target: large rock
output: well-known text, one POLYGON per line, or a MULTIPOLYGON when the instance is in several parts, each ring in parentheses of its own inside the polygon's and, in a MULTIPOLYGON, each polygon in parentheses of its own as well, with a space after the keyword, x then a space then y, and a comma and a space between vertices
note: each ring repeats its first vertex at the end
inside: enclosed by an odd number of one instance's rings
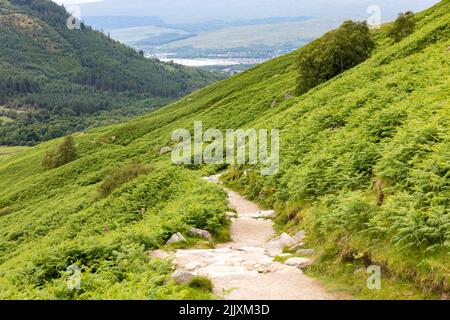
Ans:
POLYGON ((306 235, 306 231, 304 230, 302 230, 295 234, 294 238, 296 242, 301 242, 305 239, 306 235))
POLYGON ((211 234, 211 233, 205 230, 200 229, 192 227, 190 230, 190 233, 195 236, 205 239, 212 242, 213 238, 211 234))
POLYGON ((292 251, 297 251, 302 249, 305 245, 305 243, 303 242, 295 242, 293 245, 289 246, 289 250, 292 251))
POLYGON ((215 183, 218 184, 220 183, 220 177, 224 174, 222 173, 214 175, 211 176, 205 177, 203 179, 209 182, 215 183))
POLYGON ((298 267, 298 268, 302 269, 312 264, 312 260, 311 259, 296 257, 286 260, 285 263, 286 265, 298 267))
POLYGON ((182 269, 176 269, 170 278, 179 284, 186 284, 190 282, 195 276, 191 273, 182 269))
POLYGON ((289 235, 285 233, 273 239, 266 244, 266 250, 270 256, 274 257, 282 253, 283 249, 292 245, 296 242, 294 238, 289 235))
POLYGON ((297 251, 297 254, 302 255, 312 255, 316 254, 316 250, 312 249, 301 249, 297 251))
POLYGON ((170 239, 166 242, 166 246, 167 245, 175 243, 186 242, 186 240, 183 235, 179 232, 174 234, 173 234, 170 239))
POLYGON ((266 211, 261 211, 256 214, 256 218, 275 218, 276 216, 276 214, 274 210, 270 210, 266 211))

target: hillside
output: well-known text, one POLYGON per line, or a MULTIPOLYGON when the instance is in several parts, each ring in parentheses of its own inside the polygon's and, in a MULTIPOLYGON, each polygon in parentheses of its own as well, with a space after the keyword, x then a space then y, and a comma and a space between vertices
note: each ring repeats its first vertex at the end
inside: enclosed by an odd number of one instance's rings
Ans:
POLYGON ((149 111, 219 79, 218 75, 176 65, 165 64, 155 60, 146 59, 133 50, 82 24, 80 30, 70 30, 67 26, 68 15, 63 8, 48 0, 0 0, 0 145, 33 144, 40 141, 47 140, 95 126, 121 121, 149 111))
MULTIPOLYGON (((174 298, 208 298, 208 294, 200 290, 164 282, 172 271, 166 263, 147 259, 146 251, 161 247, 174 231, 185 232, 191 225, 211 231, 218 242, 225 238, 227 229, 225 192, 203 181, 200 177, 224 170, 222 165, 189 166, 179 167, 171 163, 170 154, 160 155, 161 148, 171 144, 171 133, 178 128, 193 129, 194 121, 203 120, 203 128, 277 128, 281 130, 280 169, 276 175, 264 177, 253 167, 230 167, 226 176, 228 183, 263 205, 277 209, 279 230, 292 231, 307 228, 309 245, 318 248, 317 263, 309 272, 349 284, 360 297, 383 298, 429 298, 436 294, 445 298, 450 290, 449 256, 450 244, 450 131, 450 77, 450 1, 445 0, 419 15, 416 32, 397 44, 387 37, 386 27, 373 33, 378 47, 367 61, 299 97, 290 97, 285 94, 294 91, 297 77, 296 58, 304 49, 268 62, 227 80, 212 85, 155 112, 128 122, 74 135, 77 148, 77 159, 56 169, 46 170, 40 164, 46 152, 55 149, 63 140, 52 140, 0 159, 0 298, 118 298, 151 299, 174 298), (98 188, 110 175, 129 163, 146 167, 147 172, 100 198, 98 188), (370 291, 365 286, 367 275, 357 273, 357 269, 372 264, 383 266, 383 286, 381 291, 370 291), (74 292, 67 289, 67 267, 74 264, 82 268, 82 288, 74 292)), ((206 245, 190 237, 189 245, 206 245)))

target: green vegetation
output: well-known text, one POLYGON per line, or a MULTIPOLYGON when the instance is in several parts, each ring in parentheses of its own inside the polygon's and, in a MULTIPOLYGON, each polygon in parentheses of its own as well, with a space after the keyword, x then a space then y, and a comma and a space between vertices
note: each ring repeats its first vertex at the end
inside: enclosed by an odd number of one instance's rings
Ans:
POLYGON ((59 145, 57 149, 53 151, 48 151, 42 161, 42 164, 45 168, 50 169, 56 168, 71 162, 71 161, 75 160, 76 156, 76 148, 74 140, 72 136, 65 137, 63 142, 59 145))
POLYGON ((7 107, 0 110, 0 115, 13 119, 0 127, 0 145, 30 145, 92 127, 121 121, 152 110, 188 93, 219 79, 218 75, 195 69, 162 63, 156 60, 147 59, 137 52, 82 24, 80 30, 70 30, 66 25, 68 15, 62 7, 49 0, 0 0, 0 89, 0 105, 7 107))
POLYGON ((413 33, 416 25, 415 21, 415 17, 413 12, 407 11, 409 12, 399 14, 398 18, 396 20, 389 31, 389 35, 395 42, 399 42, 413 33))
MULTIPOLYGON (((411 291, 416 299, 449 293, 450 277, 448 267, 450 235, 449 225, 450 192, 449 183, 450 145, 448 93, 450 89, 449 77, 450 1, 445 0, 426 11, 416 15, 416 31, 397 44, 388 37, 389 25, 371 34, 377 46, 368 60, 297 97, 286 97, 296 86, 298 56, 309 50, 308 46, 288 55, 270 61, 232 78, 212 85, 155 112, 128 122, 73 135, 77 148, 77 158, 66 165, 47 171, 40 164, 47 151, 56 149, 63 139, 52 140, 15 154, 0 158, 0 298, 122 299, 211 298, 206 290, 166 282, 172 270, 166 263, 148 258, 147 251, 162 247, 173 232, 182 232, 186 237, 191 226, 209 230, 217 240, 227 229, 225 192, 200 178, 223 169, 219 165, 176 167, 171 163, 170 154, 160 155, 161 147, 172 146, 171 133, 178 128, 193 130, 194 121, 203 121, 203 128, 277 128, 281 129, 280 166, 277 175, 262 177, 256 167, 233 168, 230 172, 232 184, 266 207, 275 207, 278 213, 277 226, 291 232, 306 227, 308 244, 317 248, 320 260, 317 270, 324 276, 339 274, 343 265, 362 266, 376 264, 381 266, 386 285, 393 281, 393 289, 411 291), (119 186, 103 198, 98 198, 98 188, 110 173, 130 163, 148 165, 153 169, 119 186), (73 265, 81 267, 81 289, 73 291, 66 289, 67 268, 73 265)), ((361 276, 350 279, 351 273, 345 271, 344 276, 355 290, 363 291, 366 285, 361 276)), ((382 297, 383 293, 370 292, 370 298, 382 297)), ((401 292, 391 298, 408 297, 401 292)))
POLYGON ((190 281, 189 282, 189 287, 194 288, 201 289, 207 292, 212 292, 213 290, 213 285, 211 281, 207 278, 205 277, 196 276, 190 281))
POLYGON ((129 164, 119 168, 115 169, 108 175, 104 179, 100 185, 98 190, 101 197, 109 195, 113 190, 127 182, 132 180, 140 175, 148 173, 150 170, 150 168, 141 164, 136 164, 132 163, 134 164, 129 164))
POLYGON ((345 21, 339 29, 332 31, 328 33, 305 48, 299 56, 298 62, 299 68, 299 73, 296 91, 299 95, 305 93, 316 86, 329 80, 349 69, 363 62, 369 57, 375 46, 371 36, 366 22, 361 22, 345 21))
POLYGON ((336 258, 336 261, 322 261, 308 268, 305 273, 309 276, 317 279, 325 284, 331 291, 346 295, 357 299, 370 300, 410 300, 433 299, 440 299, 439 295, 434 294, 428 291, 424 291, 414 286, 414 284, 407 280, 387 274, 382 272, 381 277, 381 286, 379 290, 373 290, 365 286, 368 278, 371 274, 367 272, 366 268, 355 262, 344 262, 336 258))
POLYGON ((13 147, 5 146, 0 146, 0 156, 4 156, 2 157, 9 155, 21 152, 21 151, 29 149, 27 148, 29 147, 17 146, 13 147))

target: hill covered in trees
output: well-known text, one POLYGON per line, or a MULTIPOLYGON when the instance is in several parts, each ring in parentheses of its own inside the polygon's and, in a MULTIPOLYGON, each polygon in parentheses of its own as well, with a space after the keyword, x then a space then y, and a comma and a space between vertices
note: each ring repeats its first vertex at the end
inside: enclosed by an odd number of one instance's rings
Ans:
MULTIPOLYGON (((297 96, 291 94, 303 79, 298 62, 299 57, 314 50, 313 43, 293 53, 270 61, 232 78, 209 86, 152 113, 128 122, 73 135, 74 157, 51 168, 41 165, 47 155, 64 154, 64 140, 60 138, 0 157, 0 298, 118 299, 207 298, 205 292, 168 282, 172 270, 166 262, 148 258, 147 251, 162 247, 174 232, 187 232, 192 227, 206 229, 213 234, 216 241, 223 239, 227 229, 225 193, 200 178, 226 169, 225 181, 262 205, 276 209, 278 231, 294 232, 307 229, 307 245, 317 249, 316 263, 308 272, 333 279, 333 289, 340 283, 346 291, 367 298, 448 298, 450 279, 448 268, 450 245, 450 128, 449 81, 450 1, 446 0, 415 16, 415 28, 400 39, 393 39, 390 24, 370 33, 375 46, 367 59, 349 70, 337 69, 341 73, 297 96), (194 121, 203 121, 203 128, 233 129, 242 128, 280 128, 280 168, 274 176, 261 176, 258 166, 228 167, 224 165, 174 166, 168 153, 161 154, 162 147, 172 146, 171 133, 180 128, 193 129, 194 121), (369 290, 366 285, 368 265, 379 265, 382 271, 382 290, 369 290), (74 264, 81 269, 81 289, 67 289, 68 268, 74 264)), ((194 238, 188 238, 188 245, 204 245, 194 238)))
POLYGON ((83 24, 80 30, 67 28, 68 15, 64 8, 48 0, 0 0, 0 145, 31 144, 95 126, 103 125, 125 119, 151 110, 219 79, 218 75, 177 65, 162 63, 158 61, 144 58, 140 53, 117 42, 83 24))

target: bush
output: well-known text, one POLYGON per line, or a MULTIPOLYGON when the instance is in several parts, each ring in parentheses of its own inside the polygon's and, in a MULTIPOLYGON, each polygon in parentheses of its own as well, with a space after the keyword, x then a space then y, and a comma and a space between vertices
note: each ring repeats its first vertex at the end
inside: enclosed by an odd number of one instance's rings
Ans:
POLYGON ((305 93, 316 86, 329 80, 343 72, 359 64, 368 58, 375 47, 374 41, 372 40, 369 29, 366 22, 360 22, 346 21, 340 28, 328 33, 301 51, 298 61, 299 71, 296 92, 298 95, 305 93))
POLYGON ((212 292, 213 290, 213 285, 210 279, 209 279, 205 277, 197 276, 191 279, 188 285, 191 287, 191 288, 204 290, 208 292, 212 292))
POLYGON ((74 140, 72 136, 66 136, 64 140, 55 151, 51 151, 47 152, 42 162, 43 166, 48 169, 56 168, 66 164, 76 159, 76 148, 74 140))
POLYGON ((132 163, 134 164, 129 164, 119 168, 114 169, 110 174, 105 177, 103 181, 100 185, 98 191, 101 198, 108 195, 114 190, 125 183, 130 181, 140 175, 148 173, 151 169, 149 167, 142 164, 132 163))
POLYGON ((413 33, 416 25, 414 12, 409 11, 408 12, 399 14, 398 17, 389 31, 388 35, 396 42, 399 42, 413 33))

